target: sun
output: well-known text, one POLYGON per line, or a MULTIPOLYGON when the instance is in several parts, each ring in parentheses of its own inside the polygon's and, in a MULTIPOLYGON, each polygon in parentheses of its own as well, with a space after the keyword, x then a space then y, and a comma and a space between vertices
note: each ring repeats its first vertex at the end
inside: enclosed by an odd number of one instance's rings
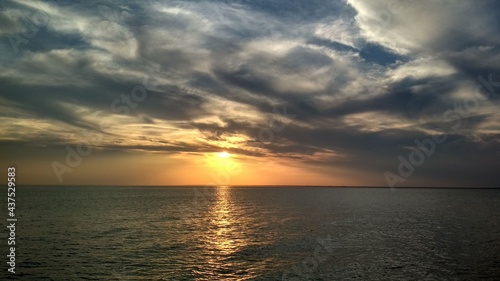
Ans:
POLYGON ((226 158, 230 157, 230 154, 227 152, 221 152, 217 153, 217 156, 221 158, 226 158))

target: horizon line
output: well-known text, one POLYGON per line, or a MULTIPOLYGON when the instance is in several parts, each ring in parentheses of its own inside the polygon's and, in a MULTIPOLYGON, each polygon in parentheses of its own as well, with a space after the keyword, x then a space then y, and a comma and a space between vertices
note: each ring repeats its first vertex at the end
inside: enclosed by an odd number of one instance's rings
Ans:
POLYGON ((273 188, 284 188, 288 187, 293 188, 376 188, 399 189, 500 189, 500 187, 494 187, 482 186, 478 187, 466 186, 403 186, 399 187, 379 186, 350 185, 88 185, 76 184, 66 185, 58 184, 50 185, 44 184, 40 185, 32 184, 25 185, 18 185, 15 187, 163 187, 167 188, 172 187, 206 187, 210 188, 233 187, 239 187, 246 188, 244 187, 273 188))

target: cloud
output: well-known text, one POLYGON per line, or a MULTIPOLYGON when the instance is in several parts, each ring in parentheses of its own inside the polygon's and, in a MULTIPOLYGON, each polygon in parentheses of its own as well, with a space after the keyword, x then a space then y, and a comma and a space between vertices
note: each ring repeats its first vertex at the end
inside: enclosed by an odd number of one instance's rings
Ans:
POLYGON ((396 1, 392 3, 385 1, 367 1, 351 0, 347 2, 357 10, 356 20, 364 35, 367 39, 392 49, 398 52, 408 54, 414 53, 418 54, 447 52, 466 48, 481 42, 488 44, 498 44, 498 39, 491 35, 498 30, 498 25, 493 25, 497 21, 495 9, 491 7, 498 5, 493 1, 486 1, 479 3, 473 3, 469 1, 396 1), (463 23, 465 18, 474 18, 467 24, 463 23))
POLYGON ((6 124, 0 132, 0 139, 23 147, 42 143, 58 145, 78 143, 77 133, 82 130, 106 136, 95 146, 103 150, 157 153, 205 153, 222 147, 246 156, 279 158, 288 163, 359 170, 371 176, 397 166, 397 156, 408 152, 415 140, 432 136, 438 127, 449 130, 450 144, 423 169, 419 178, 440 182, 445 176, 437 175, 431 168, 466 170, 467 164, 445 160, 472 157, 472 153, 485 156, 487 184, 496 182, 491 172, 495 163, 491 153, 499 145, 493 138, 499 134, 497 94, 487 92, 497 87, 482 85, 478 77, 499 81, 498 3, 489 0, 473 4, 469 1, 308 1, 258 1, 218 1, 120 2, 100 1, 82 2, 46 1, 35 2, 5 1, 0 16, 0 82, 2 86, 0 97, 1 118, 6 124), (484 97, 475 110, 462 119, 461 128, 450 130, 453 122, 443 119, 443 113, 480 96, 484 97), (282 131, 275 132, 272 142, 259 142, 259 131, 268 128, 273 117, 288 124, 282 131), (146 98, 142 100, 129 100, 137 87, 143 87, 146 98), (294 116, 293 120, 282 115, 284 109, 294 116), (108 125, 103 127, 99 125, 104 119, 108 125))

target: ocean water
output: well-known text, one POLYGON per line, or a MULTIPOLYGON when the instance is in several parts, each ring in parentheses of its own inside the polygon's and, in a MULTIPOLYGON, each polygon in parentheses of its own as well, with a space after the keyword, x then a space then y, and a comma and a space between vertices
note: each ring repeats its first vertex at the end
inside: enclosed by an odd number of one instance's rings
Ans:
MULTIPOLYGON (((274 188, 227 187, 211 188, 169 187, 17 187, 16 208, 18 220, 16 227, 16 275, 8 273, 6 263, 0 276, 2 280, 359 280, 500 280, 500 190, 442 189, 415 189, 347 188, 278 187, 274 188)), ((9 246, 2 242, 5 262, 9 246)), ((5 226, 1 240, 6 240, 5 226)))

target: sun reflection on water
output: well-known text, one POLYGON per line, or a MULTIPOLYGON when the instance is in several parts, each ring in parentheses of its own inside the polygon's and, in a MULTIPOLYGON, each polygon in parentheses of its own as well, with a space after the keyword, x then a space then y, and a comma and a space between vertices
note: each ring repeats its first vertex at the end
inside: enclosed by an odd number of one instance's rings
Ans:
POLYGON ((232 205, 230 199, 230 192, 228 187, 219 187, 216 192, 217 194, 217 200, 212 209, 211 231, 208 236, 212 245, 218 251, 218 255, 225 256, 229 255, 235 251, 239 247, 245 246, 240 239, 241 234, 236 232, 237 231, 236 226, 237 223, 235 215, 235 209, 232 205))
POLYGON ((210 221, 207 227, 208 231, 204 237, 205 252, 204 256, 205 260, 205 266, 203 274, 207 277, 207 274, 218 279, 223 278, 226 280, 244 280, 243 276, 248 277, 248 273, 236 262, 235 255, 249 244, 247 237, 248 232, 245 228, 246 222, 241 220, 245 218, 241 214, 241 209, 232 202, 230 187, 220 187, 215 190, 215 200, 209 212, 210 221))

